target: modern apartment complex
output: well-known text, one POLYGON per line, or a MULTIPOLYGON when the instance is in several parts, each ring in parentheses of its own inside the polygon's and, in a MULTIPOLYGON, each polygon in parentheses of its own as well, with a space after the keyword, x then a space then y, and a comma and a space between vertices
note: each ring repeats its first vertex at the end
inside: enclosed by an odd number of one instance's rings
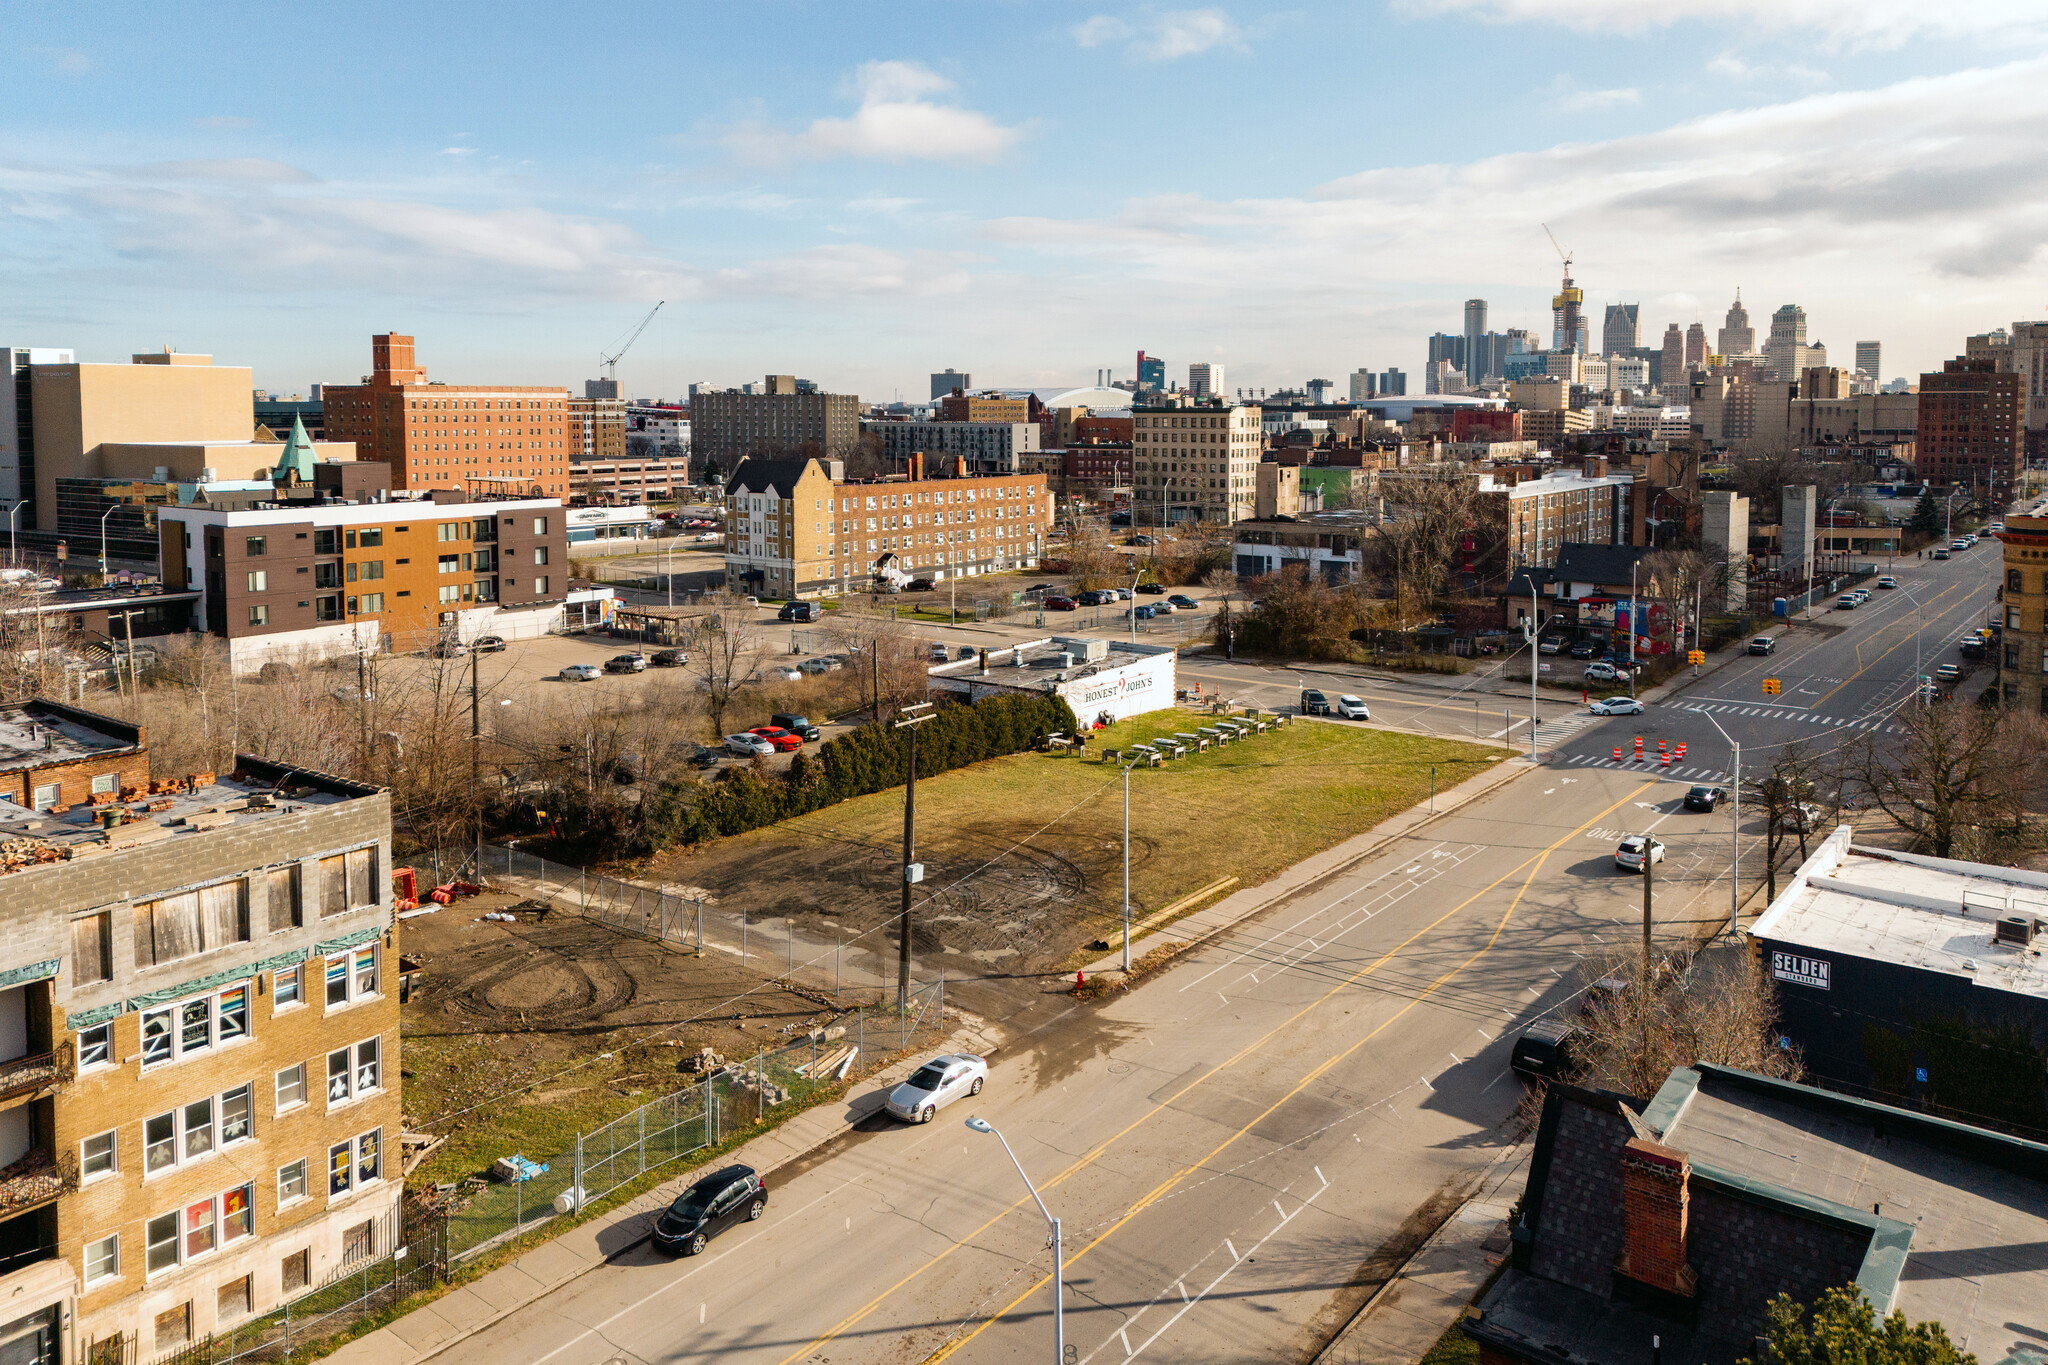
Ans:
POLYGON ((926 477, 923 457, 912 455, 908 474, 869 481, 847 481, 841 462, 813 459, 744 461, 726 483, 726 566, 729 585, 766 596, 789 597, 864 590, 875 582, 923 577, 937 579, 1036 567, 1055 510, 1041 475, 973 477, 957 459, 941 463, 942 476, 926 477))
POLYGON ((971 475, 996 476, 1019 473, 1021 456, 1041 450, 1041 427, 1037 422, 977 420, 917 422, 873 421, 862 423, 862 433, 878 437, 884 461, 892 468, 902 465, 913 453, 927 456, 926 465, 936 467, 952 456, 964 460, 971 475))
POLYGON ((843 457, 854 449, 860 437, 859 400, 855 395, 801 391, 794 376, 769 374, 759 394, 732 390, 694 393, 689 401, 693 452, 700 460, 712 461, 728 472, 747 456, 764 455, 786 458, 815 456, 821 458, 843 457))
POLYGON ((161 566, 167 585, 200 591, 196 617, 206 631, 227 641, 234 666, 245 671, 271 661, 304 661, 394 650, 408 653, 447 639, 466 641, 486 632, 510 638, 543 634, 556 620, 569 588, 564 507, 557 498, 478 500, 450 489, 418 500, 353 502, 337 498, 298 502, 245 499, 159 509, 161 566))
POLYGON ((357 458, 388 463, 392 489, 464 488, 523 496, 565 498, 568 494, 568 465, 576 437, 568 421, 569 390, 548 386, 452 385, 429 381, 417 362, 413 336, 381 333, 372 337, 373 372, 359 385, 327 385, 321 393, 329 438, 354 443, 357 458))
POLYGON ((1260 407, 1218 404, 1192 407, 1140 406, 1134 410, 1135 432, 1134 508, 1140 520, 1153 524, 1187 520, 1233 522, 1253 515, 1256 471, 1263 449, 1262 416, 1260 407))
POLYGON ((1999 368, 1996 360, 1978 357, 1947 361, 1942 372, 1921 375, 1917 404, 1918 471, 1922 478, 1941 484, 1973 485, 1983 489, 1997 507, 2009 501, 2025 455, 2025 381, 2020 374, 1999 368))
POLYGON ((15 906, 0 963, 0 1135, 0 1353, 20 1362, 145 1361, 278 1304, 356 1261, 389 1251, 400 1197, 398 1012, 389 865, 390 800, 384 791, 244 755, 233 773, 150 781, 143 731, 110 718, 44 701, 0 710, 0 772, 31 799, 0 803, 0 832, 33 856, 7 861, 0 877, 15 906))
POLYGON ((2003 545, 2004 588, 2001 675, 2002 695, 2007 706, 2048 717, 2048 517, 2007 516, 2004 531, 1995 534, 2003 545))

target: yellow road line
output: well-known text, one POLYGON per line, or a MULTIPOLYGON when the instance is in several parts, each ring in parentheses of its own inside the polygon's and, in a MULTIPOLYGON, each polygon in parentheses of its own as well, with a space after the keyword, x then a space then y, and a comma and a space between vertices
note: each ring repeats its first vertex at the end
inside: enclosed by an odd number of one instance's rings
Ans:
MULTIPOLYGON (((1920 610, 1917 606, 1912 620, 1915 627, 1906 636, 1868 665, 1861 665, 1860 642, 1856 648, 1856 655, 1859 666, 1855 672, 1813 703, 1808 709, 1816 709, 1831 697, 1861 676, 1917 635, 1924 628, 1920 623, 1920 610)), ((1926 606, 1931 607, 1949 594, 1970 585, 1957 583, 1928 600, 1926 606)))

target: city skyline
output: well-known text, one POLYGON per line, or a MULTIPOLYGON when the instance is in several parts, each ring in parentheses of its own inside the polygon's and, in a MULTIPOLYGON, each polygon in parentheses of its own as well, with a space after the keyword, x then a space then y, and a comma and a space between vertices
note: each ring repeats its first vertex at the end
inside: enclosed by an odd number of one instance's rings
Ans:
POLYGON ((69 347, 97 361, 168 343, 254 367, 259 386, 285 391, 358 378, 362 334, 393 330, 420 336, 439 379, 577 385, 656 298, 671 301, 619 369, 623 391, 674 399, 691 383, 795 371, 870 399, 920 398, 929 372, 950 362, 1000 386, 1080 387, 1104 366, 1127 380, 1134 350, 1227 367, 1231 387, 1275 389, 1358 368, 1421 371, 1425 337, 1458 327, 1465 298, 1487 298, 1490 330, 1547 333, 1559 263, 1540 224, 1571 250, 1589 321, 1613 303, 1641 303, 1641 336, 1720 317, 1738 287, 1758 318, 1793 300, 1844 364, 1858 339, 1883 338, 1888 378, 1939 369, 1969 335, 2039 313, 2048 292, 2031 225, 2048 167, 2029 130, 2047 98, 2044 26, 2017 4, 1947 16, 1883 4, 1733 5, 1717 19, 1641 20, 1595 0, 1546 8, 1511 0, 1404 0, 1373 8, 1114 10, 1078 5, 971 16, 936 38, 922 15, 785 6, 767 26, 707 8, 675 28, 629 5, 603 35, 555 31, 515 5, 503 26, 468 10, 337 34, 298 14, 221 20, 200 32, 145 6, 31 16, 3 61, 13 91, 0 193, 15 233, 4 280, 8 344, 69 347), (1372 89, 1275 95, 1270 80, 1309 41, 1373 51, 1387 75, 1372 89), (1446 115, 1430 92, 1465 69, 1500 72, 1500 102, 1446 115), (1211 127, 1203 157, 1160 156, 1155 128, 1211 127), (1387 120, 1368 146, 1334 134, 1387 120))

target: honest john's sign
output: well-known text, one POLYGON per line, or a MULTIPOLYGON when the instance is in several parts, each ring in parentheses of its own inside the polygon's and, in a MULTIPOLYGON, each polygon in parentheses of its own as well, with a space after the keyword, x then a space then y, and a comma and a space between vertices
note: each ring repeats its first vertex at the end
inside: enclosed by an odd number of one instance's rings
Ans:
POLYGON ((1831 989, 1830 981, 1831 965, 1829 961, 1774 950, 1771 954, 1771 974, 1778 980, 1823 990, 1831 989))

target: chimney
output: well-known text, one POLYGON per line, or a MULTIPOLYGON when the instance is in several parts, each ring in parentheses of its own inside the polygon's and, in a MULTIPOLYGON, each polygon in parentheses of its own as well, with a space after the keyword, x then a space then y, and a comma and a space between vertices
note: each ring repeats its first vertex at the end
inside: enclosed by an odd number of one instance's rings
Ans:
POLYGON ((909 481, 914 482, 921 480, 923 476, 923 452, 912 451, 909 457, 907 470, 909 481))
POLYGON ((967 477, 967 463, 964 456, 954 456, 952 477, 963 478, 967 477))
POLYGON ((1688 1263, 1689 1159, 1685 1153, 1638 1136, 1627 1143, 1622 1151, 1624 1250, 1615 1267, 1616 1275, 1652 1291, 1656 1297, 1691 1302, 1696 1290, 1696 1275, 1688 1263))

